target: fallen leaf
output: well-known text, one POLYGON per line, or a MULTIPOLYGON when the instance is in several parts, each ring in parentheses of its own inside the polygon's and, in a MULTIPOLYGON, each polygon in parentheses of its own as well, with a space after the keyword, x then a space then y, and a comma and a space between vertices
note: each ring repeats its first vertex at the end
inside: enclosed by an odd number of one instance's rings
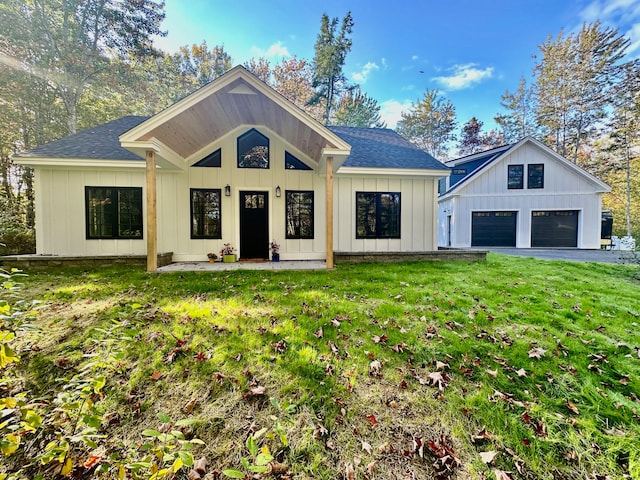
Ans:
POLYGON ((528 353, 529 357, 532 358, 541 359, 544 355, 548 351, 540 347, 536 347, 531 349, 528 353))
POLYGON ((372 447, 368 442, 364 441, 362 441, 362 450, 366 451, 368 454, 372 454, 372 447))
POLYGON ((354 468, 352 464, 347 464, 346 467, 345 472, 345 476, 347 480, 355 480, 355 472, 354 468))
POLYGON ((322 327, 314 333, 314 336, 319 339, 323 338, 323 331, 322 327))
POLYGON ((185 405, 183 408, 184 411, 189 414, 192 412, 197 403, 196 399, 190 399, 185 405))
POLYGON ((491 376, 494 378, 496 378, 498 374, 498 370, 493 370, 487 369, 486 372, 491 376))
POLYGON ((369 422, 371 425, 375 427, 378 423, 376 418, 375 415, 371 414, 372 415, 366 415, 366 417, 365 417, 369 422))
POLYGON ((376 463, 377 462, 373 461, 366 465, 366 471, 368 472, 369 476, 371 476, 373 475, 376 463))
POLYGON ((157 381, 161 378, 162 378, 163 374, 159 371, 158 370, 154 370, 150 377, 152 380, 157 381))
POLYGON ((515 372, 519 378, 522 378, 527 376, 527 371, 522 368, 521 368, 515 372))
POLYGON ((370 363, 369 368, 369 374, 372 376, 380 376, 381 374, 381 370, 382 366, 381 362, 377 360, 374 360, 370 363))
POLYGON ((101 457, 96 455, 90 455, 86 461, 84 462, 83 466, 88 469, 93 467, 100 461, 101 457))
POLYGON ((201 458, 194 462, 193 468, 199 473, 203 475, 206 471, 207 463, 208 463, 206 457, 201 457, 201 458))
POLYGON ((568 401, 566 401, 565 404, 568 409, 572 412, 577 415, 579 414, 579 410, 578 409, 572 402, 568 401))
POLYGON ((503 470, 494 469, 494 473, 496 477, 496 480, 513 480, 513 479, 510 474, 512 472, 501 471, 503 470))
POLYGON ((478 432, 474 435, 472 437, 472 442, 475 443, 490 440, 494 437, 491 434, 486 431, 485 427, 478 432))
POLYGON ((497 454, 497 452, 493 450, 485 452, 480 452, 481 459, 485 464, 490 465, 494 460, 497 454))

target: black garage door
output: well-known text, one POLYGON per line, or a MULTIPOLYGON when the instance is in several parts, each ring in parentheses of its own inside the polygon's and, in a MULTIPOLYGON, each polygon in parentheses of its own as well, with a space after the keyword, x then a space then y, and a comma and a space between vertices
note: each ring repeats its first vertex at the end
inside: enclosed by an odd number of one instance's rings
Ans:
POLYGON ((531 247, 577 247, 578 219, 578 211, 533 211, 531 222, 531 247))
POLYGON ((472 235, 471 246, 493 246, 516 247, 516 226, 517 212, 509 211, 494 211, 492 212, 472 212, 472 235))

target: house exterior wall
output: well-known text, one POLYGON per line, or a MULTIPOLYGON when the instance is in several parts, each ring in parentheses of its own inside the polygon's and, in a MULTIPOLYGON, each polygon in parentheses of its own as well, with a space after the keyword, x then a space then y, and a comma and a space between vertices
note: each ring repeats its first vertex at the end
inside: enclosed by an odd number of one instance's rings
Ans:
POLYGON ((447 216, 452 215, 452 233, 451 246, 457 248, 466 248, 471 246, 472 211, 517 211, 516 242, 517 248, 529 248, 531 244, 531 211, 544 210, 554 211, 567 210, 578 210, 578 248, 589 249, 600 248, 601 202, 601 194, 596 192, 594 183, 539 148, 531 144, 525 144, 482 173, 477 175, 453 194, 439 201, 438 242, 439 246, 447 246, 447 216), (527 189, 527 165, 544 163, 544 189, 527 189), (524 188, 511 190, 507 189, 508 165, 524 164, 524 188))
POLYGON ((334 251, 339 252, 361 253, 366 252, 419 252, 437 250, 436 216, 437 188, 438 177, 413 177, 369 175, 363 176, 354 176, 337 174, 334 179, 334 251), (399 239, 356 239, 356 192, 401 192, 401 234, 399 239))
MULTIPOLYGON (((85 186, 101 186, 142 187, 145 183, 145 169, 95 169, 35 167, 35 181, 36 253, 46 255, 92 256, 101 255, 146 255, 146 240, 107 239, 86 240, 85 186)), ((146 208, 144 193, 143 195, 143 208, 146 208)), ((142 234, 146 239, 146 230, 142 234)))

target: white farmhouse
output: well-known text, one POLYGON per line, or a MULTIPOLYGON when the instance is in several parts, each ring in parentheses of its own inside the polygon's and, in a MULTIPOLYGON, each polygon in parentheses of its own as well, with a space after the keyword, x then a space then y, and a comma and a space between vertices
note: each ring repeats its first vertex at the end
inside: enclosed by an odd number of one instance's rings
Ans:
POLYGON ((437 189, 439 179, 449 174, 449 169, 390 130, 323 126, 243 68, 237 67, 153 117, 124 117, 17 155, 14 162, 35 168, 36 228, 37 255, 85 257, 145 255, 149 272, 157 269, 158 253, 171 252, 173 261, 206 261, 208 252, 220 252, 225 242, 232 245, 241 259, 269 259, 269 241, 279 242, 282 260, 325 260, 328 268, 333 266, 334 252, 358 253, 375 252, 431 252, 437 249, 437 189))
POLYGON ((610 191, 610 187, 530 136, 519 142, 446 162, 451 169, 451 176, 440 181, 438 241, 439 246, 457 248, 480 247, 515 247, 519 248, 564 247, 587 249, 600 249, 601 201, 602 194, 610 191))

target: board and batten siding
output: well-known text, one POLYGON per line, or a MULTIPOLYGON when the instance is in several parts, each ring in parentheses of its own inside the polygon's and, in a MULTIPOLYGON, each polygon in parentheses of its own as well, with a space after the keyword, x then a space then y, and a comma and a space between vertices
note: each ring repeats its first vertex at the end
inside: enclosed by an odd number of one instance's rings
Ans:
MULTIPOLYGON (((146 240, 108 239, 86 239, 85 186, 143 187, 145 183, 145 169, 78 169, 35 167, 36 202, 35 206, 37 254, 48 255, 93 256, 102 255, 146 255, 146 240)), ((146 201, 143 193, 143 208, 146 208, 146 201)), ((142 235, 146 239, 146 230, 142 235)))
POLYGON ((339 252, 359 253, 364 252, 414 252, 431 251, 437 249, 436 214, 436 196, 438 179, 433 177, 409 177, 373 175, 362 176, 342 175, 338 173, 334 178, 334 251, 339 252), (356 192, 401 192, 401 235, 399 239, 356 239, 356 192))
POLYGON ((516 241, 517 248, 529 248, 531 244, 531 212, 540 210, 551 211, 574 210, 578 211, 578 248, 589 249, 600 248, 601 194, 596 192, 595 184, 585 177, 532 144, 526 144, 469 181, 467 185, 463 185, 452 195, 439 201, 438 241, 440 246, 446 246, 447 238, 447 216, 452 214, 452 247, 461 248, 471 247, 472 211, 517 211, 516 241), (544 189, 527 189, 527 164, 544 164, 544 189), (507 189, 508 165, 524 164, 524 189, 507 189))
POLYGON ((325 180, 316 171, 290 170, 285 169, 285 151, 289 152, 308 165, 313 166, 314 162, 266 127, 241 126, 200 152, 199 156, 189 159, 190 164, 221 147, 221 168, 189 167, 186 172, 163 176, 158 188, 159 230, 159 244, 174 252, 173 261, 205 261, 207 252, 219 253, 224 243, 232 243, 241 257, 240 244, 239 205, 241 191, 259 191, 268 193, 269 203, 268 220, 270 241, 276 241, 280 246, 281 260, 314 259, 325 259, 325 180), (190 188, 212 188, 222 190, 222 239, 190 239, 190 188), (286 239, 286 190, 314 191, 314 239, 286 239), (237 137, 254 127, 269 139, 270 157, 270 169, 237 168, 237 137), (224 189, 227 184, 231 187, 231 197, 224 196, 224 189), (278 185, 281 189, 281 197, 276 197, 275 190, 278 185))

